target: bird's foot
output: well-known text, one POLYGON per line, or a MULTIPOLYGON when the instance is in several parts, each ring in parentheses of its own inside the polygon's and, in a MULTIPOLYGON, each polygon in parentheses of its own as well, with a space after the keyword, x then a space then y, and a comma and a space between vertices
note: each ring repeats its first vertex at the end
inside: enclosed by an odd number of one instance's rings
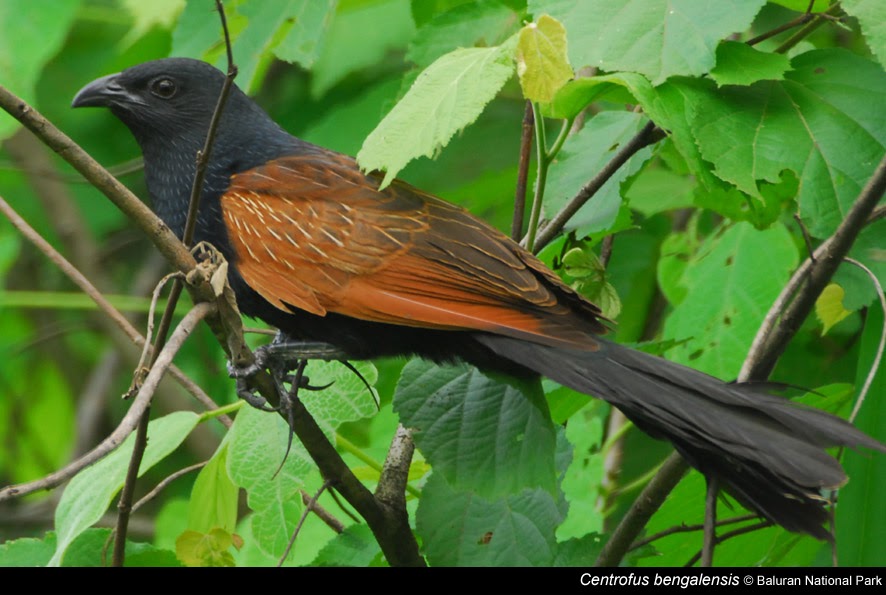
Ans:
POLYGON ((294 341, 282 333, 278 333, 272 342, 256 349, 254 363, 247 366, 238 366, 228 361, 227 366, 229 376, 237 380, 237 394, 253 407, 266 411, 284 410, 291 400, 297 397, 298 389, 313 390, 323 390, 330 385, 318 386, 311 385, 309 379, 304 373, 304 369, 310 359, 333 360, 344 359, 345 355, 341 350, 327 343, 308 341, 294 341), (278 407, 270 407, 265 399, 256 393, 249 385, 249 379, 263 370, 268 370, 274 380, 280 404, 278 407), (287 389, 283 383, 288 383, 291 388, 287 389))

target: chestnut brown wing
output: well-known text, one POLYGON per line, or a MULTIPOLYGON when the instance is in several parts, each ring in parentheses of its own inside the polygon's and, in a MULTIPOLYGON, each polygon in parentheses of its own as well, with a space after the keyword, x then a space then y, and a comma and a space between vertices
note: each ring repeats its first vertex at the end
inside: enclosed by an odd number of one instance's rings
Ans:
POLYGON ((281 158, 233 177, 230 187, 221 200, 224 220, 237 257, 237 266, 245 281, 273 306, 285 311, 300 309, 320 316, 332 312, 360 319, 408 326, 453 330, 481 330, 548 344, 583 349, 596 349, 592 335, 605 332, 598 309, 578 295, 532 255, 466 211, 399 182, 379 192, 377 178, 362 174, 352 159, 332 152, 281 158))

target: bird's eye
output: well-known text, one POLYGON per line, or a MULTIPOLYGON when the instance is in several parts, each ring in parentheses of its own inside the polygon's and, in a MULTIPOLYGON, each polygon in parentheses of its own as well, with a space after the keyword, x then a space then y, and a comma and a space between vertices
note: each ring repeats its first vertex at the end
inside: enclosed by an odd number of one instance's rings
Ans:
POLYGON ((150 90, 152 94, 162 99, 169 99, 174 96, 177 90, 176 84, 170 78, 159 78, 151 82, 150 86, 150 90))

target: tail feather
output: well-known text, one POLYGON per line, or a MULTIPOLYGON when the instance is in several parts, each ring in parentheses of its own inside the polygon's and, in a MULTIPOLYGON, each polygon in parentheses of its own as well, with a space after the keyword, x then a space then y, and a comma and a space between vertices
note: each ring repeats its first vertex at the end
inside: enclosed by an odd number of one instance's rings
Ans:
POLYGON ((540 345, 501 336, 485 335, 476 338, 498 355, 578 391, 604 399, 617 407, 639 427, 654 437, 669 440, 690 464, 708 476, 713 476, 743 504, 790 530, 807 533, 823 540, 831 537, 822 526, 828 517, 821 490, 843 486, 847 478, 840 464, 823 449, 830 446, 865 447, 886 452, 886 447, 838 417, 742 385, 730 384, 682 365, 604 341, 598 351, 587 352, 540 345))

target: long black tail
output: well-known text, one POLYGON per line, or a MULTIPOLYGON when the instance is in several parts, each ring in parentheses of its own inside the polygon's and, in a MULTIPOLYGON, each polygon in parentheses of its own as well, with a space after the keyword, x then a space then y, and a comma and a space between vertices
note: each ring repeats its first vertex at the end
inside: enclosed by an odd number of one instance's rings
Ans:
POLYGON ((712 476, 746 506, 787 529, 829 540, 829 533, 822 527, 828 516, 821 490, 842 486, 847 479, 841 465, 823 449, 830 446, 867 447, 886 452, 884 445, 862 433, 844 420, 824 412, 799 405, 740 384, 728 384, 696 370, 603 340, 597 352, 575 351, 541 345, 501 336, 483 335, 476 338, 495 353, 575 390, 604 399, 619 408, 631 421, 654 437, 670 441, 689 463, 707 476, 712 476))

